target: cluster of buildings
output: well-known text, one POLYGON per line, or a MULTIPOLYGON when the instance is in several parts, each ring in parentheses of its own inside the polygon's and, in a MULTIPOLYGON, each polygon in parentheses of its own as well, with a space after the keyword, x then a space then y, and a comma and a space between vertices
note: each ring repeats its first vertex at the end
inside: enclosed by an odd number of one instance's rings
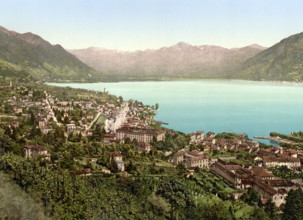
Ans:
POLYGON ((285 203, 285 199, 288 193, 292 189, 302 188, 302 185, 293 182, 289 180, 281 179, 275 176, 264 168, 262 167, 255 167, 242 165, 235 163, 231 162, 227 162, 219 160, 210 166, 210 169, 225 179, 232 184, 235 188, 244 190, 250 188, 252 188, 261 195, 261 197, 265 202, 271 200, 278 207, 285 203))
POLYGON ((153 120, 154 112, 153 108, 143 105, 139 103, 136 106, 131 100, 130 102, 132 103, 130 107, 128 105, 124 106, 123 110, 113 118, 109 121, 107 123, 113 122, 110 128, 105 130, 110 132, 104 135, 104 143, 123 142, 128 138, 132 142, 135 138, 138 143, 137 148, 139 151, 148 152, 152 149, 150 144, 153 140, 160 141, 165 139, 166 130, 162 129, 155 129, 150 127, 149 123, 153 120))
MULTIPOLYGON (((64 121, 65 117, 69 123, 65 124, 67 133, 74 133, 78 134, 80 133, 84 136, 90 136, 92 133, 91 126, 97 121, 100 116, 105 116, 103 117, 109 118, 118 111, 119 111, 119 107, 116 107, 114 103, 110 102, 103 105, 99 104, 94 98, 89 101, 59 101, 58 99, 54 100, 49 94, 48 98, 51 108, 55 112, 63 112, 63 115, 58 116, 58 113, 55 117, 61 117, 60 121, 64 121), (81 111, 81 117, 75 122, 72 116, 72 112, 76 110, 81 111)), ((56 119, 59 121, 59 118, 56 119)))
POLYGON ((215 135, 210 132, 205 135, 202 131, 190 134, 190 144, 202 144, 204 147, 204 152, 196 150, 190 151, 184 151, 178 152, 173 155, 173 163, 176 165, 182 162, 189 170, 193 170, 195 167, 204 168, 208 168, 232 184, 235 188, 243 190, 250 188, 252 188, 261 195, 263 201, 272 200, 278 208, 285 203, 285 199, 290 189, 295 189, 303 186, 289 180, 281 179, 275 176, 266 169, 278 166, 286 166, 295 172, 300 172, 303 170, 301 164, 303 160, 303 151, 291 149, 284 149, 281 147, 274 147, 267 149, 261 149, 258 142, 245 139, 245 137, 237 139, 215 139, 215 135), (252 164, 256 164, 256 168, 250 165, 244 165, 232 162, 228 162, 218 159, 211 159, 202 153, 212 150, 235 151, 244 151, 249 153, 253 153, 251 157, 252 164))
POLYGON ((266 168, 271 168, 277 166, 286 166, 290 169, 295 170, 302 170, 301 164, 303 160, 303 151, 301 150, 287 149, 285 150, 281 147, 272 147, 274 148, 264 149, 260 149, 255 153, 257 154, 254 158, 254 160, 262 166, 266 168))
POLYGON ((189 134, 190 138, 190 144, 199 144, 203 145, 205 150, 207 151, 212 150, 228 150, 241 151, 254 152, 259 149, 259 142, 246 139, 244 134, 236 134, 241 138, 237 139, 217 139, 215 138, 215 134, 213 132, 209 132, 205 135, 203 131, 198 131, 195 133, 191 133, 189 134))

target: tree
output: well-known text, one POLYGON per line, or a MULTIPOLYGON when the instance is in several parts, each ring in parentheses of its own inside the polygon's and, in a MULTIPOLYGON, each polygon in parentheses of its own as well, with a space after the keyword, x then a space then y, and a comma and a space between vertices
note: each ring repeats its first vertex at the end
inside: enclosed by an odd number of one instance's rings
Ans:
POLYGON ((261 199, 260 195, 251 188, 249 188, 247 192, 243 194, 240 198, 242 200, 250 205, 257 205, 260 199, 261 199))
POLYGON ((125 144, 131 144, 131 139, 128 137, 126 137, 124 141, 125 144))
POLYGON ((99 142, 103 139, 105 131, 104 130, 103 128, 102 130, 100 125, 96 125, 94 130, 93 131, 91 138, 91 140, 95 141, 99 141, 99 142))
POLYGON ((111 159, 110 166, 110 170, 114 173, 120 172, 119 171, 116 161, 113 159, 111 159))
POLYGON ((34 126, 36 121, 35 117, 33 113, 32 111, 30 114, 29 123, 28 121, 29 125, 34 126))
POLYGON ((184 208, 187 206, 191 206, 193 203, 193 199, 191 196, 190 192, 185 184, 180 181, 180 180, 176 179, 172 178, 174 179, 166 179, 164 180, 159 184, 158 189, 156 193, 157 195, 161 195, 163 197, 170 203, 172 207, 171 212, 171 218, 174 219, 174 214, 176 219, 178 219, 178 216, 179 210, 184 208))
POLYGON ((270 220, 270 219, 262 209, 256 207, 256 209, 255 207, 252 213, 250 213, 250 215, 248 217, 249 220, 270 220))
POLYGON ((159 103, 156 103, 155 106, 155 110, 158 110, 159 108, 159 103))
POLYGON ((126 166, 126 171, 130 173, 138 171, 137 170, 137 166, 133 164, 132 160, 130 160, 130 161, 127 167, 126 166))
POLYGON ((296 190, 290 190, 287 197, 286 198, 286 202, 283 217, 282 219, 285 220, 290 220, 303 219, 303 193, 301 188, 300 188, 296 190))
POLYGON ((278 210, 277 209, 275 205, 272 201, 271 199, 269 200, 268 200, 265 206, 264 211, 268 214, 271 219, 276 219, 278 218, 277 213, 278 210))
POLYGON ((178 163, 176 167, 176 169, 179 175, 182 175, 186 173, 187 172, 187 168, 185 167, 184 163, 178 163))
POLYGON ((135 144, 133 145, 138 146, 138 141, 135 137, 132 142, 132 144, 135 144))

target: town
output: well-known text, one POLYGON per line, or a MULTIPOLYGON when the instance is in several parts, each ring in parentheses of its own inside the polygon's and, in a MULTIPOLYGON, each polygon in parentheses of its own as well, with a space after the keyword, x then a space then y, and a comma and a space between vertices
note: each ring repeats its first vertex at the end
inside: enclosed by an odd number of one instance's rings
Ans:
MULTIPOLYGON (((283 213, 286 207, 288 193, 303 187, 302 176, 303 150, 277 146, 266 145, 253 140, 249 140, 245 134, 239 133, 217 133, 198 131, 194 133, 184 134, 161 126, 162 122, 158 122, 154 119, 157 106, 149 106, 137 101, 132 100, 124 101, 122 97, 111 96, 106 91, 102 93, 74 90, 77 95, 67 96, 64 89, 58 89, 51 87, 42 88, 38 86, 15 85, 11 83, 0 88, 4 95, 1 100, 1 121, 2 139, 9 139, 13 143, 2 144, 0 169, 9 173, 14 171, 20 165, 10 165, 11 153, 22 156, 31 163, 38 161, 49 171, 53 168, 67 170, 69 175, 79 178, 100 177, 105 178, 119 176, 126 178, 141 178, 146 177, 153 178, 156 182, 170 174, 177 175, 190 185, 197 185, 190 190, 198 198, 203 198, 206 194, 208 199, 218 198, 222 200, 231 199, 237 201, 243 200, 252 190, 260 199, 260 207, 267 207, 273 204, 275 208, 275 215, 283 213), (292 178, 285 178, 285 173, 292 174, 292 178), (215 178, 218 183, 212 183, 215 178), (203 174, 205 178, 201 184, 203 174), (214 186, 207 186, 211 182, 214 186)), ((159 190, 149 199, 152 201, 160 199, 165 196, 159 190)), ((23 173, 29 176, 30 169, 26 168, 23 173)), ((23 186, 28 187, 35 183, 29 182, 23 186)), ((52 195, 45 200, 53 201, 52 195)), ((14 179, 23 178, 21 174, 14 179)))

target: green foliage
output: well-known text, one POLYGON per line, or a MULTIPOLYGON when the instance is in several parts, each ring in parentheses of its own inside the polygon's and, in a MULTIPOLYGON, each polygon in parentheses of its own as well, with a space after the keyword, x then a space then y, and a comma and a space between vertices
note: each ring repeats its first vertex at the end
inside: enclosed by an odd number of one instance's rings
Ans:
POLYGON ((303 81, 303 70, 302 66, 303 56, 303 34, 300 33, 284 39, 280 42, 273 46, 261 52, 252 58, 246 61, 242 66, 236 73, 230 74, 230 77, 233 78, 255 80, 287 81, 303 81))
POLYGON ((180 181, 176 179, 164 179, 159 185, 156 194, 161 196, 164 198, 171 204, 172 208, 172 216, 177 214, 179 210, 185 208, 186 206, 190 206, 193 205, 193 199, 188 189, 185 184, 180 181))
POLYGON ((303 174, 301 173, 296 173, 291 170, 286 166, 277 166, 271 169, 271 170, 274 175, 281 178, 288 179, 292 179, 303 178, 303 174))
POLYGON ((184 175, 187 171, 187 170, 186 166, 182 163, 178 163, 178 166, 177 164, 176 169, 179 175, 184 175))
POLYGON ((249 188, 246 193, 245 193, 239 198, 250 205, 252 205, 256 206, 259 202, 261 199, 260 195, 251 188, 249 188))
POLYGON ((240 139, 242 138, 238 135, 234 133, 230 133, 222 132, 224 133, 220 133, 216 134, 215 138, 219 140, 222 139, 240 139))
POLYGON ((105 133, 105 131, 100 125, 96 125, 93 131, 93 133, 91 137, 90 138, 91 141, 98 141, 98 142, 102 141, 105 133))
POLYGON ((268 200, 265 206, 264 210, 268 215, 271 219, 279 219, 278 214, 278 210, 274 203, 273 203, 271 199, 269 200, 268 200))
POLYGON ((165 137, 165 141, 155 142, 153 140, 152 144, 159 150, 168 151, 177 151, 183 148, 188 145, 189 141, 188 135, 186 135, 180 132, 174 132, 173 134, 169 133, 166 133, 165 137))
POLYGON ((286 202, 283 217, 282 219, 285 220, 290 220, 303 219, 303 194, 302 189, 298 188, 300 189, 294 190, 290 190, 287 197, 286 198, 286 202))
POLYGON ((1 197, 0 203, 0 207, 1 219, 28 219, 37 220, 48 219, 43 215, 44 211, 42 205, 38 203, 23 191, 20 187, 10 180, 9 176, 4 174, 0 171, 0 199, 1 197))
POLYGON ((0 57, 3 57, 0 61, 0 75, 11 78, 14 77, 24 81, 25 79, 33 80, 33 78, 48 81, 77 80, 79 81, 83 80, 92 81, 96 80, 97 72, 67 52, 59 45, 52 45, 36 35, 29 33, 21 35, 17 34, 12 35, 5 33, 7 32, 0 31, 0 57))

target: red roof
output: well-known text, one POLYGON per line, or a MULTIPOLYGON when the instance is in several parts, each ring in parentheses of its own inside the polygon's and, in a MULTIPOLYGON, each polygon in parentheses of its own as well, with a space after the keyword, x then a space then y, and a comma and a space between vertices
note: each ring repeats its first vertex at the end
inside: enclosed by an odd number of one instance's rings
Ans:
POLYGON ((187 158, 191 161, 195 161, 208 159, 206 156, 202 155, 198 156, 191 158, 187 158))
POLYGON ((202 154, 202 152, 198 150, 193 150, 186 153, 193 156, 198 156, 202 154))
POLYGON ((110 157, 116 157, 121 156, 123 155, 119 152, 110 152, 110 157))
POLYGON ((174 157, 184 156, 184 153, 186 152, 178 152, 174 154, 174 157))
POLYGON ((259 177, 274 177, 274 175, 266 171, 264 168, 260 167, 255 167, 257 168, 253 168, 251 169, 254 174, 259 177))
POLYGON ((24 148, 26 149, 30 149, 38 151, 47 151, 47 148, 44 147, 39 145, 25 145, 24 148))
POLYGON ((241 169, 241 166, 239 165, 224 165, 225 168, 229 170, 236 170, 241 169))

